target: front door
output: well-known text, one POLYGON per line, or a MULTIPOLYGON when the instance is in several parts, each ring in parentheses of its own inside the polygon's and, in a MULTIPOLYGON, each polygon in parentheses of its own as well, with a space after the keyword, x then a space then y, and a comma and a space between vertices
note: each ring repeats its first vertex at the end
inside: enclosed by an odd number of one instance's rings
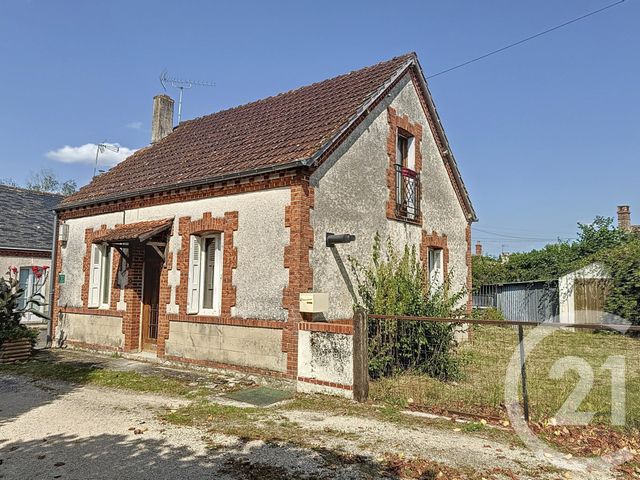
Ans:
POLYGON ((144 272, 143 293, 142 324, 142 348, 145 350, 155 350, 158 336, 159 291, 160 283, 160 277, 162 266, 162 260, 152 247, 146 246, 145 249, 144 272))

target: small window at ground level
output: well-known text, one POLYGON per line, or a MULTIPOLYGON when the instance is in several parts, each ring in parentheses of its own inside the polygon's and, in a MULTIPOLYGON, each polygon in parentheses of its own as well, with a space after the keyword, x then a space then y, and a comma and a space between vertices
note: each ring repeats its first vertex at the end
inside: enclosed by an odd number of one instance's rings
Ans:
POLYGON ((431 289, 436 289, 440 287, 444 284, 443 252, 443 250, 439 248, 430 248, 428 252, 428 261, 429 283, 431 289))
POLYGON ((214 315, 220 315, 222 272, 222 234, 207 234, 205 235, 192 235, 190 243, 189 286, 187 301, 187 312, 191 314, 214 315))

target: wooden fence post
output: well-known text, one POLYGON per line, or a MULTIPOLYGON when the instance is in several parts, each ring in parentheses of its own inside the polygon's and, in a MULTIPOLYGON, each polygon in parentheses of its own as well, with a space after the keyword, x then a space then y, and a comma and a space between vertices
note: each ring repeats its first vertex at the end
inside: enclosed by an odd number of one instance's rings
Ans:
POLYGON ((365 402, 368 398, 369 385, 368 366, 368 339, 367 316, 363 309, 357 309, 353 318, 353 395, 355 400, 359 402, 365 402))

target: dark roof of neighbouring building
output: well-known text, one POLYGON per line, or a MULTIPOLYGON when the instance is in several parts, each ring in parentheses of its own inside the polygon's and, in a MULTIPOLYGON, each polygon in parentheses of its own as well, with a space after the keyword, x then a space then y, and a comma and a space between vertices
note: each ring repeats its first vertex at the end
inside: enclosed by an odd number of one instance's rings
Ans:
MULTIPOLYGON (((61 207, 66 208, 128 198, 138 195, 211 183, 235 176, 265 173, 271 170, 309 165, 339 137, 356 118, 367 113, 367 104, 378 97, 390 83, 412 67, 419 69, 420 78, 424 79, 414 52, 352 72, 241 106, 183 122, 170 134, 158 142, 140 150, 63 201, 61 207)), ((461 192, 465 208, 474 219, 475 214, 454 160, 450 156, 457 189, 461 192)))
POLYGON ((62 195, 37 192, 12 186, 0 185, 0 248, 35 250, 51 250, 54 218, 54 209, 59 203, 63 197, 62 195))

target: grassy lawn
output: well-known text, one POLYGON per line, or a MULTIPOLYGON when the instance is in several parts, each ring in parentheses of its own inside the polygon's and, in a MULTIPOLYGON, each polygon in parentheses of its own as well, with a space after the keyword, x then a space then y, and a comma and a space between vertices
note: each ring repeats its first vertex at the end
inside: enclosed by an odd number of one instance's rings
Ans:
POLYGON ((140 392, 162 394, 176 396, 184 396, 190 398, 195 398, 212 393, 207 389, 190 386, 188 381, 174 378, 170 378, 158 375, 148 375, 130 371, 122 371, 103 368, 90 363, 70 362, 46 362, 33 359, 26 362, 0 365, 0 373, 7 373, 25 375, 38 379, 47 379, 58 380, 76 384, 87 384, 106 387, 119 388, 140 392))
MULTIPOLYGON (((637 428, 640 424, 640 339, 605 333, 595 333, 584 331, 556 330, 538 344, 527 359, 527 380, 532 420, 543 421, 555 416, 581 379, 575 370, 567 369, 560 379, 551 379, 549 374, 554 363, 566 356, 576 357, 590 366, 587 373, 593 372, 593 384, 578 410, 596 412, 593 422, 607 424, 611 418, 612 370, 602 367, 609 356, 624 356, 624 371, 614 367, 617 375, 624 375, 626 400, 626 426, 637 428)), ((458 349, 457 356, 462 363, 464 375, 458 382, 440 382, 424 375, 408 373, 392 378, 382 379, 372 383, 370 393, 373 401, 402 405, 413 403, 437 410, 466 412, 504 417, 504 383, 507 366, 517 347, 517 331, 511 328, 488 326, 475 326, 471 341, 463 343, 458 349)), ((576 365, 576 360, 571 360, 571 364, 576 365)))

